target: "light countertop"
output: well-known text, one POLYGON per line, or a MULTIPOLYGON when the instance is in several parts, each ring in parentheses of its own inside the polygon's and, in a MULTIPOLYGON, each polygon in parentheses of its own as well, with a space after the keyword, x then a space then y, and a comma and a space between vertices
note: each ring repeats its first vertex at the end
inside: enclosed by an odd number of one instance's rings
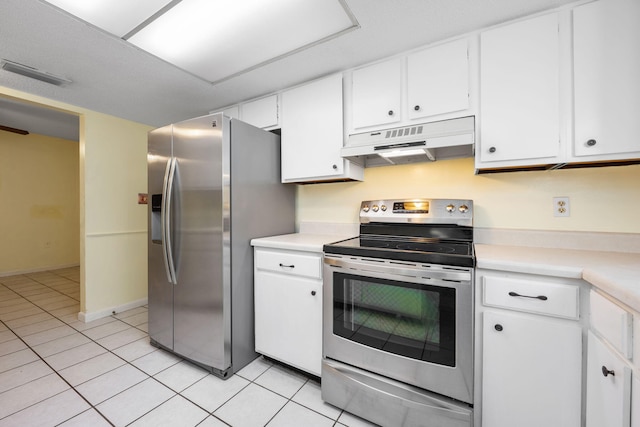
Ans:
MULTIPOLYGON (((585 280, 640 313, 640 253, 628 252, 607 252, 567 249, 481 244, 475 244, 476 260, 478 268, 579 279, 585 280)), ((251 245, 257 247, 322 253, 323 245, 353 237, 352 235, 300 233, 252 239, 251 245)))
POLYGON ((640 253, 607 252, 515 246, 510 246, 475 244, 477 268, 488 269, 571 278, 583 279, 635 310, 640 312, 640 253))
POLYGON ((324 244, 332 243, 354 237, 353 235, 348 236, 329 234, 296 233, 290 234, 252 239, 251 246, 258 247, 287 250, 294 250, 311 252, 322 253, 324 244))

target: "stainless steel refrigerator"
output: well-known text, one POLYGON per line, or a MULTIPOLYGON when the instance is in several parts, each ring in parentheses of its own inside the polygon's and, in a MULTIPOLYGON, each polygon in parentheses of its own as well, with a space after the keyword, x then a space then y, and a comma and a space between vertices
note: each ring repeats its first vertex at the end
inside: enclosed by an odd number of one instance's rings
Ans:
POLYGON ((166 126, 150 132, 148 142, 148 178, 149 212, 148 274, 149 336, 152 344, 173 352, 204 367, 221 378, 227 378, 257 357, 254 349, 253 254, 249 241, 253 238, 294 232, 295 187, 281 183, 280 168, 280 136, 217 113, 166 126))

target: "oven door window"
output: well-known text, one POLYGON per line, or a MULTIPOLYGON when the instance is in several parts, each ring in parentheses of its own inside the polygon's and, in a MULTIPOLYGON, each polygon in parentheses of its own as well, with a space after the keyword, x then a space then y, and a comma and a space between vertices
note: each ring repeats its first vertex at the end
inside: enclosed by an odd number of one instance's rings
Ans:
POLYGON ((378 349, 411 358, 448 366, 455 366, 455 312, 456 290, 452 288, 426 285, 340 273, 334 273, 333 288, 333 333, 346 339, 378 349))

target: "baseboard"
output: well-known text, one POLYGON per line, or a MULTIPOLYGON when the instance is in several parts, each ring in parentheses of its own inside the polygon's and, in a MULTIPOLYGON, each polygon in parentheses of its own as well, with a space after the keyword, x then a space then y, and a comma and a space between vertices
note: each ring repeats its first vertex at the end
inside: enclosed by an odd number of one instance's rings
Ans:
POLYGON ((0 277, 4 277, 18 275, 41 272, 46 271, 53 271, 67 268, 78 267, 81 265, 77 263, 67 264, 54 266, 42 267, 24 270, 18 270, 6 272, 0 272, 0 277))
POLYGON ((86 323, 106 317, 142 306, 146 305, 148 302, 148 298, 142 299, 98 311, 90 312, 78 312, 78 319, 83 322, 86 323))

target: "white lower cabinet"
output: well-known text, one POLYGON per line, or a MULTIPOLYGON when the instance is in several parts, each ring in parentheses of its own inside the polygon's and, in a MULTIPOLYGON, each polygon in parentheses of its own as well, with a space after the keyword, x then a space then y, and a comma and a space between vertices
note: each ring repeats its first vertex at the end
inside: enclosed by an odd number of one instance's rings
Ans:
POLYGON ((255 248, 254 284, 255 306, 255 348, 257 352, 317 376, 321 376, 322 338, 322 254, 305 252, 255 248))
POLYGON ((630 426, 631 371, 624 361, 590 330, 588 334, 587 380, 586 427, 625 427, 630 426))
POLYGON ((478 270, 477 277, 476 308, 479 314, 476 318, 481 339, 477 343, 481 363, 475 364, 481 375, 480 419, 482 427, 531 427, 550 426, 581 427, 582 409, 582 325, 579 320, 580 285, 572 283, 563 283, 559 280, 523 274, 517 275, 495 271, 485 272, 478 270))
POLYGON ((640 427, 640 385, 638 364, 639 356, 634 349, 637 348, 637 339, 634 347, 634 321, 639 315, 628 307, 606 295, 592 290, 590 294, 590 319, 588 336, 586 410, 586 427, 606 426, 611 427, 640 427))
POLYGON ((631 414, 631 427, 640 427, 640 370, 636 370, 633 375, 632 385, 631 414))
POLYGON ((493 311, 485 311, 483 318, 483 398, 482 425, 488 427, 515 426, 523 427, 558 426, 580 426, 581 412, 581 327, 575 322, 561 321, 534 315, 493 311))

